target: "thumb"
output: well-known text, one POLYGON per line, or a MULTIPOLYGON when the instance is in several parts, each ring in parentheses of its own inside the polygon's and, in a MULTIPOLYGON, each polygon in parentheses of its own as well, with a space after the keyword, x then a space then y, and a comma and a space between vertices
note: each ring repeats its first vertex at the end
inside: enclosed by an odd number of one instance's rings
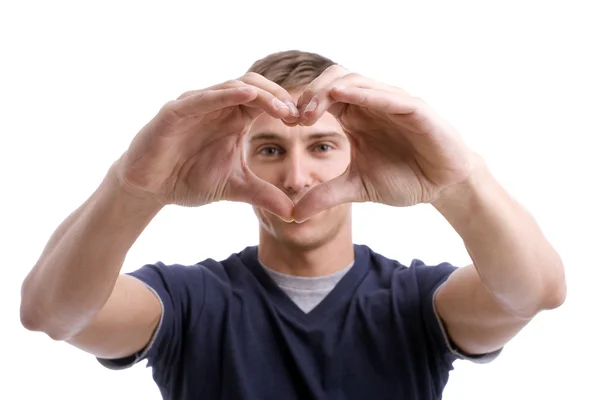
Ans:
POLYGON ((294 207, 293 201, 282 191, 275 186, 267 182, 262 180, 250 172, 245 177, 231 180, 228 192, 227 200, 244 202, 263 209, 277 216, 283 220, 289 222, 293 220, 292 215, 294 207))
POLYGON ((298 222, 303 222, 315 215, 323 211, 341 204, 352 202, 360 202, 364 201, 364 190, 357 179, 352 179, 347 170, 345 173, 331 180, 316 186, 310 190, 299 200, 294 209, 293 216, 294 220, 298 222))
POLYGON ((251 178, 253 186, 256 186, 250 191, 255 193, 252 199, 250 199, 250 203, 275 215, 287 222, 293 221, 293 217, 294 203, 285 193, 275 186, 256 177, 251 178))

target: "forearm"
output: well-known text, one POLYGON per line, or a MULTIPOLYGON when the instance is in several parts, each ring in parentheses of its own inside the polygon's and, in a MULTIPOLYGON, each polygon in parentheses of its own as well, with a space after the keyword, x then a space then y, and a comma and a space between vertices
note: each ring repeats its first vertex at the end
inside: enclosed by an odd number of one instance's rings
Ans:
POLYGON ((74 224, 77 221, 92 199, 94 197, 91 197, 87 200, 67 217, 52 234, 50 238, 46 244, 39 258, 41 260, 47 258, 52 251, 57 248, 58 243, 62 240, 66 233, 74 224))
POLYGON ((433 205, 448 221, 462 238, 483 283, 499 302, 512 312, 521 316, 530 317, 542 310, 556 307, 563 301, 566 291, 563 266, 559 255, 545 237, 537 223, 529 212, 506 192, 492 176, 488 169, 482 164, 476 171, 470 181, 446 191, 433 205))
MULTIPOLYGON (((45 246, 39 258, 39 261, 48 257, 50 253, 56 249, 58 244, 62 239, 66 233, 74 224, 80 217, 86 208, 88 207, 89 203, 95 201, 97 196, 92 195, 80 206, 67 217, 56 229, 52 234, 45 246)), ((111 171, 108 173, 113 173, 112 169, 115 167, 116 163, 111 166, 111 171)), ((108 177, 104 178, 107 179, 108 177)))
POLYGON ((83 328, 103 306, 112 292, 127 252, 145 228, 161 208, 157 204, 132 197, 120 186, 110 172, 98 188, 83 206, 68 217, 52 236, 42 255, 23 283, 22 288, 21 315, 24 324, 31 329, 44 331, 54 337, 62 337, 83 328))

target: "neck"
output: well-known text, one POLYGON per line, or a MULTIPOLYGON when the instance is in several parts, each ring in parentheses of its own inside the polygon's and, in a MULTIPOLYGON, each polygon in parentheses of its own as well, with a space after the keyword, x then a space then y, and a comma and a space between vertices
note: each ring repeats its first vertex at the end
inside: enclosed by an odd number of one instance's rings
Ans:
POLYGON ((262 229, 260 230, 258 252, 258 258, 265 265, 271 269, 284 274, 307 277, 314 277, 330 275, 345 268, 354 261, 354 249, 350 227, 343 227, 335 236, 320 243, 304 246, 300 244, 287 241, 283 242, 262 229))

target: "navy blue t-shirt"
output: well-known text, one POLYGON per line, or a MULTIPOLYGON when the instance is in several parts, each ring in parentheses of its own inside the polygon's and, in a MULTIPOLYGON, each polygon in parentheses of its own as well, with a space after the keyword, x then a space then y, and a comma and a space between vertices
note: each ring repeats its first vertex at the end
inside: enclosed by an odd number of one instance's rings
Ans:
POLYGON ((444 263, 431 267, 416 259, 408 267, 374 252, 366 245, 355 245, 355 263, 326 297, 308 313, 304 313, 273 281, 257 260, 257 246, 247 248, 220 262, 209 259, 192 266, 156 264, 147 265, 129 274, 144 282, 160 299, 163 309, 162 318, 150 344, 140 353, 118 360, 97 359, 108 368, 126 368, 144 359, 153 370, 153 377, 164 399, 302 399, 441 399, 454 360, 467 357, 451 346, 434 308, 433 293, 457 267, 444 263))

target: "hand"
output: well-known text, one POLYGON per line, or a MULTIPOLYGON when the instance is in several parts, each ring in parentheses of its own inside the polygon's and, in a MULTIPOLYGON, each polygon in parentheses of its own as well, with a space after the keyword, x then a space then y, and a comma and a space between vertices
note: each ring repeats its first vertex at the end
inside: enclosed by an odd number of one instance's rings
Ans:
POLYGON ((245 202, 262 208, 286 220, 291 220, 294 203, 281 190, 255 176, 246 165, 243 152, 244 136, 253 122, 264 112, 287 122, 296 122, 298 114, 293 99, 285 89, 257 74, 249 73, 239 79, 226 82, 206 89, 184 93, 177 99, 166 104, 159 112, 134 138, 129 148, 116 163, 118 177, 127 188, 145 196, 155 197, 163 204, 176 204, 186 206, 198 206, 222 200, 245 202))
POLYGON ((350 165, 341 176, 313 188, 297 202, 294 212, 294 220, 303 221, 319 212, 339 204, 351 202, 376 202, 394 206, 406 206, 433 202, 443 190, 468 179, 471 173, 476 155, 463 142, 454 128, 440 117, 423 101, 411 96, 401 89, 382 84, 346 70, 338 65, 329 68, 309 85, 297 102, 302 125, 313 125, 327 110, 335 116, 350 140, 352 152, 350 165))

